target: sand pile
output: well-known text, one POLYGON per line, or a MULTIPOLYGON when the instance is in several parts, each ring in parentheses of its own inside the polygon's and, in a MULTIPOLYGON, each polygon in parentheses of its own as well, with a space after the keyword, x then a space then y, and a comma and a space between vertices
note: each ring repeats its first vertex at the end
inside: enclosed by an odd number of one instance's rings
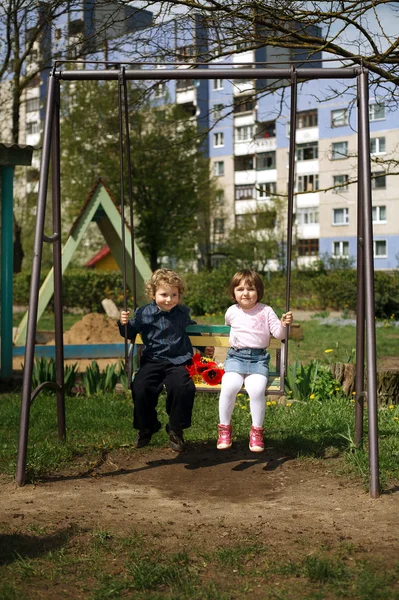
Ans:
MULTIPOLYGON (((73 325, 69 330, 64 333, 64 344, 93 344, 116 343, 123 343, 123 337, 121 336, 115 319, 111 319, 106 314, 93 313, 89 313, 73 325)), ((54 339, 47 344, 54 344, 54 339)))

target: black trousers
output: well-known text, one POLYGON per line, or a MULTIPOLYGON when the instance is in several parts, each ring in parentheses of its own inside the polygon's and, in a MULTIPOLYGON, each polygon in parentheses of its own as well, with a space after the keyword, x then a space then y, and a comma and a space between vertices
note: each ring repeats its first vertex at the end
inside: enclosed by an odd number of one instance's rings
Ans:
POLYGON ((160 427, 156 409, 159 396, 165 384, 167 394, 166 405, 166 411, 169 417, 169 425, 172 430, 177 431, 190 427, 195 393, 195 386, 189 374, 184 365, 175 365, 165 360, 154 360, 146 358, 142 360, 140 367, 132 383, 132 392, 134 408, 133 421, 133 428, 140 430, 148 429, 155 433, 160 427))

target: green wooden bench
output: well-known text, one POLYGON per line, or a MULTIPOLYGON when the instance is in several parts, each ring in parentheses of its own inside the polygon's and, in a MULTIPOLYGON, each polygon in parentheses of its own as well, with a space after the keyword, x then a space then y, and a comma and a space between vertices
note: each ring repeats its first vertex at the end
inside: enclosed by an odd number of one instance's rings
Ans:
MULTIPOLYGON (((230 347, 229 340, 230 327, 222 325, 189 325, 186 330, 189 335, 192 344, 194 348, 210 346, 227 350, 230 347)), ((271 365, 274 370, 270 371, 266 391, 267 395, 284 395, 285 353, 285 340, 279 340, 272 338, 269 346, 267 349, 271 356, 271 365)), ((129 372, 133 376, 139 365, 139 360, 141 352, 142 342, 141 336, 137 336, 135 342, 137 349, 137 355, 133 350, 133 344, 129 352, 129 372), (137 360, 132 360, 136 354, 137 360)), ((196 383, 196 391, 203 392, 217 393, 221 390, 221 385, 208 385, 206 382, 196 383)))

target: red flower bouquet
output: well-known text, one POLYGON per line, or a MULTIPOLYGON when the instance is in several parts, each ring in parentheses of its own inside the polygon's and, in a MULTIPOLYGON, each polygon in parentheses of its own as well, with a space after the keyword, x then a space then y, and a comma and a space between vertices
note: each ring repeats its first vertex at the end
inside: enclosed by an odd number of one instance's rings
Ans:
POLYGON ((210 386, 220 384, 224 371, 222 368, 218 367, 217 363, 210 359, 202 356, 198 353, 193 356, 192 364, 186 367, 191 377, 198 382, 204 381, 206 383, 210 386))

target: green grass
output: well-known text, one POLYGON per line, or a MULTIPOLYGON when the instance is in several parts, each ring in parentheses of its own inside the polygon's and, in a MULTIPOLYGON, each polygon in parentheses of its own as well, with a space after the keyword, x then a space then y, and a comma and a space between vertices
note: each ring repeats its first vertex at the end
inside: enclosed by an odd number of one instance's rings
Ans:
MULTIPOLYGON (((54 314, 48 311, 45 311, 39 320, 37 327, 37 330, 42 331, 54 331, 54 314)), ((81 320, 85 313, 79 314, 63 313, 63 326, 65 331, 69 330, 76 322, 81 320)), ((13 327, 17 327, 21 321, 25 313, 24 312, 20 313, 13 313, 13 327)))
POLYGON ((228 544, 215 541, 212 549, 205 551, 200 544, 192 542, 183 549, 177 551, 159 538, 137 532, 133 527, 123 535, 95 530, 82 530, 71 527, 60 532, 47 531, 40 536, 29 534, 22 535, 0 532, 2 542, 0 558, 0 593, 2 600, 51 597, 46 594, 56 583, 59 597, 63 597, 62 589, 67 591, 70 598, 96 600, 127 598, 138 600, 230 600, 234 598, 276 600, 321 600, 339 598, 354 600, 399 600, 397 581, 399 565, 398 560, 366 559, 357 557, 361 549, 354 547, 352 553, 344 552, 340 546, 328 549, 316 547, 310 556, 296 547, 284 551, 274 548, 272 552, 267 546, 250 537, 230 540, 228 544))
MULTIPOLYGON (((88 470, 107 452, 130 445, 134 436, 131 426, 132 410, 130 397, 123 394, 100 394, 94 397, 66 397, 67 443, 59 444, 57 436, 56 409, 55 395, 43 392, 35 400, 30 413, 30 423, 27 478, 32 481, 48 473, 57 471, 77 460, 88 470)), ((352 436, 354 415, 353 402, 345 399, 331 400, 323 401, 294 402, 291 406, 284 406, 269 400, 265 418, 265 431, 270 442, 277 450, 317 460, 336 452, 342 456, 346 471, 362 479, 367 487, 368 473, 367 442, 367 413, 365 417, 365 447, 354 451, 352 436)), ((384 486, 399 476, 399 406, 379 409, 379 442, 381 481, 384 486)), ((0 472, 12 476, 15 472, 19 422, 20 394, 0 394, 0 472)), ((215 441, 218 412, 217 396, 212 394, 201 394, 195 403, 192 426, 186 435, 190 442, 215 441)), ((245 394, 239 394, 233 416, 233 425, 236 439, 245 444, 250 424, 249 400, 245 394)), ((167 445, 167 435, 164 428, 153 439, 150 445, 161 447, 167 445)), ((159 415, 164 426, 167 421, 165 406, 165 396, 160 396, 159 415)))

